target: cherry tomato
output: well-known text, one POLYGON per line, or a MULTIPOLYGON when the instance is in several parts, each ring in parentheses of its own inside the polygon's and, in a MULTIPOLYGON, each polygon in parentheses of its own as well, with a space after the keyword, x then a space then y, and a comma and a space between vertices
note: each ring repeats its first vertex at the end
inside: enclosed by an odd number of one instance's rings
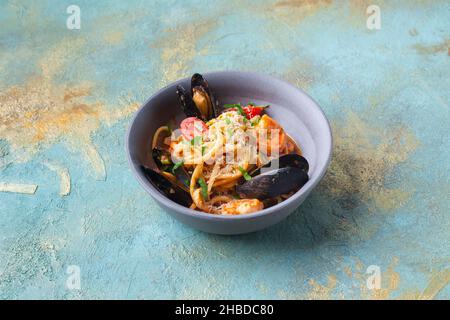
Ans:
POLYGON ((248 105, 249 106, 244 107, 243 109, 246 114, 248 119, 250 119, 256 116, 261 115, 265 108, 266 107, 260 107, 248 105))
MULTIPOLYGON (((243 110, 245 114, 247 119, 251 119, 256 116, 259 115, 263 114, 262 113, 266 107, 267 106, 260 106, 262 107, 257 106, 249 105, 245 107, 242 107, 242 111, 243 110)), ((238 109, 234 108, 230 108, 229 110, 235 111, 238 109)))
POLYGON ((201 120, 195 117, 190 117, 185 119, 181 122, 180 127, 182 134, 187 140, 192 140, 195 136, 199 136, 201 135, 208 130, 208 128, 205 123, 201 120))

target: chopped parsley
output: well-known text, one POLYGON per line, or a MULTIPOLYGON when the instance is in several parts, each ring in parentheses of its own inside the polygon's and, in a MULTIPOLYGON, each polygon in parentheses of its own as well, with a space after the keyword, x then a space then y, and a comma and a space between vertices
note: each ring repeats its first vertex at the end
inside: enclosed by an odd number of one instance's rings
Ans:
POLYGON ((252 127, 256 126, 259 122, 260 121, 260 117, 259 116, 255 116, 250 122, 252 127))
POLYGON ((205 151, 207 147, 206 146, 202 146, 202 151, 201 149, 202 153, 202 157, 205 153, 205 151))
POLYGON ((231 128, 227 128, 228 139, 229 137, 230 139, 233 135, 233 130, 231 128))
POLYGON ((201 143, 202 139, 202 136, 195 136, 190 142, 192 146, 197 145, 200 143, 201 143))
POLYGON ((202 177, 198 179, 198 184, 200 185, 201 189, 201 193, 204 200, 207 200, 208 198, 208 188, 206 183, 204 179, 202 177))
POLYGON ((224 104, 224 108, 228 109, 231 108, 236 108, 241 105, 240 104, 240 103, 236 104, 224 104))
POLYGON ((252 179, 250 175, 249 175, 247 171, 240 166, 238 168, 239 170, 242 174, 245 180, 248 181, 252 179))
POLYGON ((180 162, 175 163, 172 169, 172 173, 176 174, 175 173, 175 172, 179 167, 183 165, 184 162, 182 161, 178 161, 180 162))
POLYGON ((241 106, 239 104, 237 108, 239 114, 242 116, 243 116, 244 122, 248 121, 247 120, 247 116, 245 112, 241 106))

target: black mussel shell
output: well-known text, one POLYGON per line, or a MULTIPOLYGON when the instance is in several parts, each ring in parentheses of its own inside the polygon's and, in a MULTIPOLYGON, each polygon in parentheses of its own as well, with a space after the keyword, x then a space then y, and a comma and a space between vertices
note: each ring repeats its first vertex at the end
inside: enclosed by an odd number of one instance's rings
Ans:
POLYGON ((273 206, 277 204, 278 204, 278 202, 277 198, 266 198, 268 199, 264 199, 263 202, 264 208, 268 208, 273 206))
POLYGON ((181 205, 188 207, 192 204, 192 199, 189 193, 178 185, 174 184, 160 173, 149 168, 141 166, 142 171, 150 182, 164 195, 171 200, 181 205))
POLYGON ((187 117, 196 117, 200 119, 203 119, 202 115, 192 99, 192 96, 180 85, 178 85, 177 88, 176 92, 178 96, 181 107, 183 111, 187 117))
POLYGON ((209 116, 207 120, 209 120, 216 117, 220 114, 221 109, 220 111, 218 100, 216 99, 214 94, 208 83, 201 74, 197 73, 196 73, 192 76, 191 81, 191 93, 193 97, 194 91, 195 87, 196 88, 206 93, 209 98, 209 100, 211 103, 211 109, 209 113, 209 116))
MULTIPOLYGON (((302 156, 301 155, 292 153, 293 154, 288 154, 284 155, 279 158, 278 159, 278 168, 291 167, 293 167, 301 169, 307 173, 309 169, 309 164, 307 160, 302 156)), ((276 166, 276 160, 272 160, 266 164, 258 168, 257 168, 249 173, 250 176, 254 177, 260 174, 261 172, 261 168, 269 168, 273 165, 274 166, 276 166)))
POLYGON ((179 183, 179 186, 186 190, 189 190, 189 186, 191 178, 189 174, 183 166, 179 166, 175 169, 173 169, 174 165, 171 160, 171 154, 167 151, 156 148, 152 149, 152 155, 156 165, 162 171, 166 171, 172 173, 176 178, 179 183), (170 163, 166 164, 161 161, 162 157, 165 157, 169 159, 170 163))
POLYGON ((236 191, 241 198, 256 198, 262 200, 272 198, 298 190, 307 182, 309 178, 307 173, 302 168, 292 167, 284 167, 265 173, 258 175, 247 181, 236 186, 236 191))
POLYGON ((172 164, 170 163, 163 163, 162 160, 163 157, 168 158, 170 161, 170 153, 167 151, 162 150, 158 148, 154 148, 152 151, 152 157, 155 163, 160 170, 165 170, 172 164))

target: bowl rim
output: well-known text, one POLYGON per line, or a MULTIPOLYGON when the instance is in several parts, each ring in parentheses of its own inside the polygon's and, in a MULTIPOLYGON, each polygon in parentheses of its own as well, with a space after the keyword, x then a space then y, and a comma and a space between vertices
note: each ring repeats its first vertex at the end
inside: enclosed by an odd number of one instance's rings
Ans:
POLYGON ((159 203, 163 203, 172 210, 178 213, 190 216, 194 218, 204 218, 208 220, 224 221, 229 220, 246 220, 276 213, 287 207, 298 199, 304 194, 307 194, 314 189, 324 176, 331 161, 332 156, 333 142, 332 132, 329 121, 324 112, 316 101, 303 90, 276 76, 271 75, 259 72, 230 70, 224 70, 222 71, 214 71, 203 73, 205 78, 212 75, 219 76, 222 74, 232 74, 263 78, 273 81, 278 81, 298 91, 312 102, 312 106, 322 117, 325 124, 324 128, 326 132, 324 133, 327 144, 326 155, 327 158, 322 167, 319 167, 319 173, 311 179, 301 188, 290 197, 274 206, 256 212, 240 215, 222 215, 212 214, 194 210, 176 203, 165 196, 151 184, 135 166, 136 164, 131 157, 130 148, 130 138, 131 131, 137 119, 149 103, 152 100, 170 87, 190 79, 190 77, 177 80, 170 83, 158 90, 147 99, 134 114, 126 132, 125 139, 125 148, 129 165, 135 177, 147 193, 151 196, 159 203))

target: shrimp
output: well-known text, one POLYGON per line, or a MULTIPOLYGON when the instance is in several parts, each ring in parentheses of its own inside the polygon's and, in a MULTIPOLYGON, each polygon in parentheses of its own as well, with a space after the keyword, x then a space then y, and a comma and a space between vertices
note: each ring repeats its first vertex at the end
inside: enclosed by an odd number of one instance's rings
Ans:
POLYGON ((256 199, 236 199, 221 205, 220 210, 221 214, 227 214, 234 215, 245 214, 255 212, 263 209, 263 204, 260 200, 256 199))

